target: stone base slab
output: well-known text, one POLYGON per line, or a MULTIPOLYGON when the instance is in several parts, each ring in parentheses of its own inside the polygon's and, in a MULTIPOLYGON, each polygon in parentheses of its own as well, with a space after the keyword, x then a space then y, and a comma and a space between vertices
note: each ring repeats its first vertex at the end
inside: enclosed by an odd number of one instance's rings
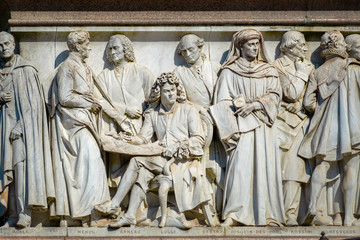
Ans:
POLYGON ((178 240, 185 239, 220 239, 285 239, 320 239, 322 230, 325 232, 328 239, 360 239, 360 227, 297 227, 291 228, 245 227, 234 227, 228 228, 218 227, 214 228, 206 227, 196 227, 189 230, 182 230, 170 227, 161 229, 152 227, 134 228, 126 227, 114 230, 106 228, 87 228, 77 227, 61 228, 57 227, 55 228, 33 228, 21 229, 11 228, 0 228, 0 240, 11 239, 52 239, 57 240, 74 239, 98 239, 102 238, 111 239, 146 239, 157 240, 174 239, 178 240))

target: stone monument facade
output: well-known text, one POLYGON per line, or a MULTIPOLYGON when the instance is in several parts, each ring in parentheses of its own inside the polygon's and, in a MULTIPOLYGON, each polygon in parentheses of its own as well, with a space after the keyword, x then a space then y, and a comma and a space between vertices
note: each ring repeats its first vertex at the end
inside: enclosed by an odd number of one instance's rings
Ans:
MULTIPOLYGON (((302 16, 300 2, 292 17, 273 15, 268 22, 256 20, 254 14, 243 20, 231 18, 233 11, 222 15, 222 21, 210 18, 220 13, 208 8, 209 16, 200 13, 198 18, 188 23, 185 16, 194 16, 184 7, 181 22, 177 17, 178 12, 170 10, 159 13, 164 19, 137 20, 127 16, 125 12, 110 12, 107 18, 100 14, 97 22, 90 11, 85 22, 82 13, 62 16, 71 22, 45 20, 55 12, 45 15, 35 6, 24 9, 14 2, 6 4, 11 14, 8 25, 0 23, 5 31, 0 32, 0 233, 12 237, 21 236, 19 231, 39 231, 46 236, 48 227, 54 227, 54 235, 69 237, 78 236, 74 227, 101 237, 128 234, 129 229, 139 236, 147 236, 142 227, 149 227, 149 234, 155 236, 172 232, 177 236, 183 236, 188 230, 195 237, 202 233, 209 237, 251 236, 252 229, 258 229, 257 236, 313 236, 314 227, 334 226, 326 234, 338 234, 330 231, 344 231, 341 236, 360 236, 359 180, 360 176, 360 20, 356 9, 344 16, 341 11, 334 15, 338 22, 321 20, 328 12, 318 16, 312 4, 306 16, 307 22, 299 24, 295 17, 302 16), (28 13, 37 15, 31 23, 28 13), (122 23, 117 17, 124 16, 122 23)), ((74 2, 68 6, 74 12, 80 7, 74 2)), ((244 5, 244 10, 254 11, 250 6, 244 5)), ((104 15, 110 0, 103 5, 104 15)), ((224 3, 223 10, 232 7, 224 3)), ((189 2, 196 12, 197 5, 189 2)))

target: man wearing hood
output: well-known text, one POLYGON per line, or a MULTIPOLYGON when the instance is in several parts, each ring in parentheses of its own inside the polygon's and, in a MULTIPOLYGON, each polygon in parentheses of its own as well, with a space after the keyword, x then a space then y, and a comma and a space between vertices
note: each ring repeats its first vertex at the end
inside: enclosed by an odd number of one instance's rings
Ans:
POLYGON ((263 37, 259 31, 252 29, 245 29, 234 34, 230 49, 226 60, 222 67, 218 83, 216 104, 210 108, 218 129, 220 137, 226 147, 228 155, 225 183, 223 210, 222 217, 225 221, 223 225, 228 226, 240 224, 262 226, 279 226, 285 222, 282 187, 281 170, 276 128, 272 127, 278 113, 278 109, 281 98, 281 87, 277 71, 269 62, 265 52, 265 47, 263 37))

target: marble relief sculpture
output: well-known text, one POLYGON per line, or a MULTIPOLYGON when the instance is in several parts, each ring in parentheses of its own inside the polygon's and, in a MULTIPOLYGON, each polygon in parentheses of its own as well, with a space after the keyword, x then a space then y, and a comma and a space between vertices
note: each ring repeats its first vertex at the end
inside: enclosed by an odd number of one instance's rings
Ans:
POLYGON ((304 184, 309 182, 310 176, 310 170, 305 160, 298 156, 298 150, 309 123, 309 119, 303 106, 303 99, 310 74, 314 69, 312 63, 304 57, 307 50, 305 39, 303 34, 297 31, 289 31, 283 34, 280 45, 280 50, 282 54, 273 64, 278 71, 283 94, 283 98, 280 106, 276 124, 278 131, 283 184, 284 202, 287 226, 297 226, 300 203, 302 200, 306 206, 305 199, 301 199, 304 184))
POLYGON ((0 71, 0 130, 1 134, 0 145, 0 194, 1 200, 0 217, 7 211, 8 218, 5 227, 12 227, 16 226, 22 228, 31 226, 31 212, 35 209, 44 210, 48 209, 48 202, 55 197, 55 191, 53 179, 49 137, 48 134, 48 127, 44 97, 42 87, 40 84, 37 71, 33 65, 19 55, 14 53, 15 47, 15 41, 13 36, 6 32, 0 32, 0 56, 1 60, 0 71))
POLYGON ((360 226, 360 65, 360 34, 352 34, 345 37, 337 30, 326 32, 321 38, 320 49, 325 62, 317 68, 306 58, 307 46, 304 35, 297 31, 284 32, 280 44, 281 55, 270 64, 262 34, 255 29, 244 29, 234 34, 226 59, 222 66, 207 59, 203 53, 204 39, 194 34, 183 35, 175 51, 185 62, 170 72, 161 74, 156 80, 149 69, 136 63, 133 44, 124 34, 110 36, 104 52, 110 65, 96 77, 86 62, 90 52, 90 34, 86 31, 73 31, 66 37, 70 55, 56 70, 50 90, 50 97, 47 110, 37 71, 33 65, 15 53, 15 40, 11 34, 0 31, 0 216, 7 220, 4 227, 25 228, 35 224, 31 217, 41 212, 61 226, 108 226, 112 228, 140 225, 187 228, 202 225, 217 226, 221 217, 223 227, 244 225, 273 227, 307 225, 360 226), (114 196, 109 194, 117 186, 114 196))
POLYGON ((223 178, 226 162, 226 155, 217 136, 213 136, 213 121, 208 111, 213 102, 214 92, 220 68, 220 64, 211 62, 207 60, 205 54, 201 52, 204 45, 204 39, 201 38, 194 34, 188 34, 182 37, 177 47, 177 53, 182 56, 185 61, 185 64, 174 69, 174 73, 177 75, 184 86, 188 100, 194 104, 198 108, 205 123, 206 134, 204 154, 202 160, 207 170, 208 177, 213 184, 214 193, 213 195, 214 201, 213 205, 216 206, 217 211, 221 213, 222 203, 223 178))
MULTIPOLYGON (((56 194, 54 205, 51 215, 63 217, 59 224, 66 227, 71 220, 80 220, 84 226, 88 224, 90 216, 93 212, 95 205, 104 202, 110 198, 106 175, 105 167, 100 150, 100 141, 98 129, 99 113, 101 109, 100 94, 96 96, 98 86, 95 81, 91 70, 86 63, 90 50, 89 43, 90 36, 88 32, 84 31, 76 31, 69 34, 67 40, 67 44, 70 52, 68 57, 62 64, 58 70, 56 78, 53 83, 50 115, 51 119, 51 133, 52 155, 56 194)), ((103 109, 106 110, 105 104, 103 109)))
POLYGON ((357 186, 356 181, 358 176, 356 169, 359 163, 360 153, 360 102, 359 77, 360 71, 359 62, 348 57, 346 46, 343 35, 338 31, 334 30, 325 33, 321 38, 321 56, 326 59, 325 63, 317 69, 311 76, 307 90, 304 97, 304 105, 307 110, 314 113, 309 127, 309 131, 304 138, 299 150, 299 155, 307 159, 315 158, 317 164, 311 179, 311 200, 309 208, 309 213, 315 225, 342 225, 341 213, 345 211, 344 226, 359 225, 359 220, 354 218, 357 186))
POLYGON ((241 224, 245 225, 268 226, 280 226, 285 223, 280 158, 277 137, 277 129, 273 125, 278 113, 278 109, 282 96, 280 83, 277 71, 269 62, 266 52, 263 37, 259 31, 252 29, 244 29, 234 34, 228 55, 223 65, 218 82, 216 104, 210 108, 218 129, 222 142, 227 146, 228 158, 225 182, 222 217, 225 221, 223 225, 228 226, 241 224))
MULTIPOLYGON (((121 180, 116 194, 112 201, 112 206, 106 203, 97 207, 97 209, 105 214, 120 214, 117 209, 127 193, 131 190, 129 206, 124 216, 110 224, 110 227, 115 228, 136 224, 135 216, 141 202, 145 199, 145 195, 149 188, 150 181, 157 179, 160 183, 160 191, 161 199, 165 199, 170 186, 173 186, 175 194, 177 206, 180 212, 191 210, 200 204, 208 202, 211 197, 207 190, 205 176, 198 159, 203 155, 204 138, 200 115, 197 109, 193 105, 186 102, 186 95, 183 86, 177 77, 171 73, 163 73, 156 81, 153 87, 149 100, 151 107, 146 110, 143 125, 139 133, 131 138, 131 143, 137 145, 150 143, 154 135, 157 142, 164 147, 162 154, 155 156, 139 156, 133 157, 130 161, 126 171, 121 180)), ((161 204, 164 209, 166 202, 161 204)), ((166 219, 166 213, 164 212, 163 218, 166 219)), ((166 223, 162 221, 162 227, 166 223)), ((183 218, 185 226, 186 221, 183 218)))
MULTIPOLYGON (((135 55, 132 42, 124 35, 118 34, 110 37, 106 47, 106 57, 112 66, 103 70, 98 76, 98 81, 104 91, 104 93, 111 102, 118 114, 115 122, 112 118, 105 115, 102 122, 102 130, 104 134, 110 135, 116 138, 122 138, 126 135, 132 136, 139 132, 142 125, 143 119, 142 115, 147 106, 147 103, 154 80, 154 76, 147 68, 140 65, 135 62, 135 55)), ((112 153, 108 153, 107 160, 108 161, 109 177, 111 182, 110 186, 116 186, 123 171, 129 159, 120 154, 112 153)))

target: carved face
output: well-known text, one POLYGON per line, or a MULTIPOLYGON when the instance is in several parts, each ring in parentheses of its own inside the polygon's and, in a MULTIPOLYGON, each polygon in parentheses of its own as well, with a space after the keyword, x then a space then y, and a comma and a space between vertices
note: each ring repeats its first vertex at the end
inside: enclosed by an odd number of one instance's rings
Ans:
POLYGON ((241 52, 241 56, 249 61, 254 61, 258 54, 260 44, 259 39, 251 39, 246 42, 247 43, 242 44, 240 48, 241 52))
POLYGON ((300 58, 304 59, 305 58, 305 54, 308 49, 308 48, 305 41, 304 37, 300 37, 298 41, 293 48, 289 49, 286 53, 286 55, 290 55, 296 58, 300 58))
POLYGON ((359 40, 353 43, 349 52, 349 56, 356 59, 356 60, 360 61, 360 38, 359 40))
POLYGON ((161 93, 160 91, 161 97, 161 103, 165 105, 171 105, 175 103, 177 98, 177 89, 175 84, 171 84, 167 83, 161 87, 161 93))
POLYGON ((89 52, 90 54, 91 48, 89 46, 89 39, 87 39, 81 44, 77 43, 77 49, 80 54, 84 59, 89 57, 89 52))
POLYGON ((180 52, 183 57, 188 64, 192 65, 198 61, 200 59, 201 55, 201 48, 199 48, 195 42, 191 42, 187 41, 188 42, 183 42, 181 46, 180 52))
POLYGON ((124 49, 120 39, 115 38, 117 39, 111 39, 108 44, 107 49, 108 56, 110 61, 115 65, 119 64, 120 62, 124 60, 124 49))
POLYGON ((342 37, 335 34, 329 35, 331 34, 326 33, 321 37, 321 41, 320 46, 322 49, 322 53, 321 53, 324 57, 338 54, 345 53, 346 53, 346 44, 343 38, 342 37))
POLYGON ((1 36, 0 39, 0 58, 4 59, 8 59, 11 58, 14 54, 15 47, 15 43, 10 39, 6 36, 1 36))

